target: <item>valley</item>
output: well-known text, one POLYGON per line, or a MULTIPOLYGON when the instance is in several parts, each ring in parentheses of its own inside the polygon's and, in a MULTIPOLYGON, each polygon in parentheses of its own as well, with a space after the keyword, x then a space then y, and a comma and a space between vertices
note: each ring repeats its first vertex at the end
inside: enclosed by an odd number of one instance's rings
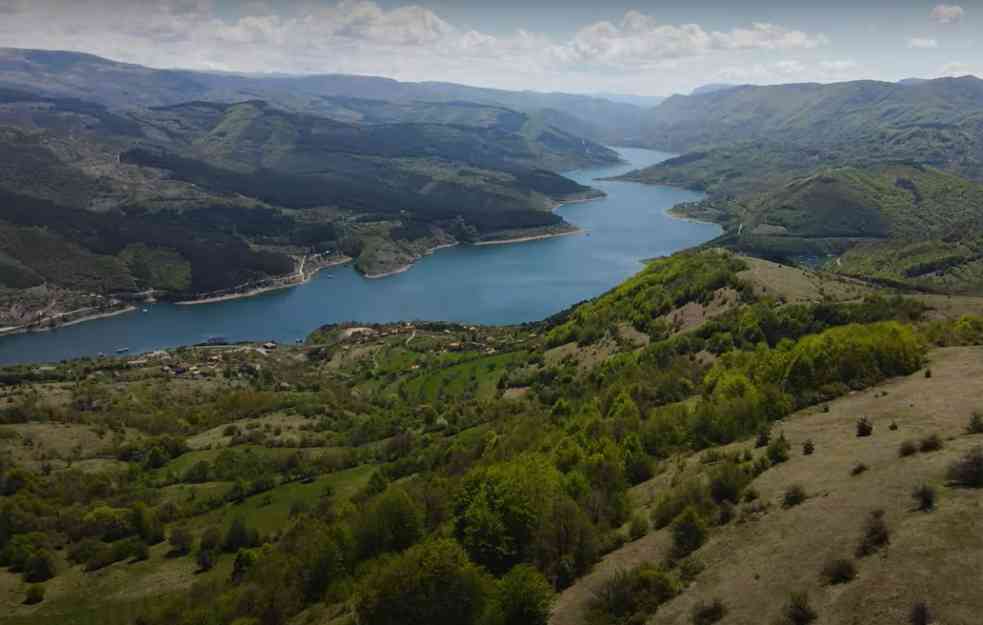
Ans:
POLYGON ((978 7, 757 2, 723 11, 713 2, 651 8, 374 2, 33 2, 0 3, 0 625, 975 625, 981 613, 983 464, 983 80, 974 76, 978 7))

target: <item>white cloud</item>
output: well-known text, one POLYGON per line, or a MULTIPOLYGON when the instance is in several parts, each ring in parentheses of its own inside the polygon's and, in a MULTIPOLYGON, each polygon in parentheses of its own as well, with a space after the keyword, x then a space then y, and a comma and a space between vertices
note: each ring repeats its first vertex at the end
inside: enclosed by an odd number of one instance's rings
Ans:
POLYGON ((936 39, 915 37, 908 40, 908 47, 914 49, 934 49, 939 47, 938 41, 936 39))
MULTIPOLYGON (((659 73, 691 61, 712 69, 723 59, 736 64, 742 59, 783 52, 821 48, 830 42, 825 36, 763 22, 722 30, 709 30, 698 24, 668 24, 640 11, 628 11, 621 20, 590 22, 565 39, 520 29, 510 34, 492 34, 452 24, 424 6, 383 7, 370 0, 342 0, 336 4, 305 3, 286 13, 273 8, 284 3, 262 0, 243 3, 235 19, 217 11, 215 0, 0 0, 0 9, 11 11, 0 20, 0 46, 82 50, 120 60, 161 67, 259 72, 379 74, 405 80, 447 80, 484 83, 513 88, 571 89, 582 85, 586 76, 599 85, 659 73)), ((798 72, 796 65, 785 63, 785 72, 798 72)))
POLYGON ((930 16, 935 20, 943 24, 958 22, 964 17, 965 11, 962 6, 956 5, 939 4, 932 9, 930 16))
POLYGON ((942 76, 957 77, 968 75, 983 75, 983 71, 981 71, 981 67, 977 65, 973 65, 962 62, 950 62, 940 68, 938 74, 942 76))

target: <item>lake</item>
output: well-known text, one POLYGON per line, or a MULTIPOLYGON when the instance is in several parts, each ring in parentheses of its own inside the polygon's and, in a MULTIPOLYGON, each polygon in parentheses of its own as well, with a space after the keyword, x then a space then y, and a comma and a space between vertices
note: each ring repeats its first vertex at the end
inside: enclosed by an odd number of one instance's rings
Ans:
POLYGON ((105 353, 127 346, 132 354, 196 343, 218 335, 231 341, 252 340, 296 341, 323 324, 349 321, 376 322, 429 319, 484 324, 509 324, 543 319, 578 302, 599 295, 640 270, 642 259, 665 255, 708 241, 720 234, 719 226, 671 218, 666 212, 672 205, 701 198, 700 194, 676 188, 596 180, 660 162, 673 155, 647 150, 618 148, 626 164, 567 172, 569 177, 607 192, 607 198, 565 206, 557 210, 566 220, 583 229, 583 233, 542 240, 495 246, 462 246, 441 250, 417 263, 411 270, 382 279, 366 280, 349 265, 326 269, 303 285, 250 298, 191 306, 158 303, 136 312, 60 328, 52 331, 0 337, 0 363, 46 362, 105 353))

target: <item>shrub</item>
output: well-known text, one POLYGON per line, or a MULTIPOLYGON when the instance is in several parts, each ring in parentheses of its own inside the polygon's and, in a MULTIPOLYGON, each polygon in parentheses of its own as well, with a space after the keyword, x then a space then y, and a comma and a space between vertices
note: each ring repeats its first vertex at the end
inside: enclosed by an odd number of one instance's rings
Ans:
POLYGON ((245 522, 241 517, 236 517, 231 523, 225 535, 222 545, 223 550, 228 553, 235 553, 244 548, 256 547, 259 543, 259 538, 256 530, 247 526, 245 522))
POLYGON ((938 434, 932 434, 922 439, 919 445, 920 451, 924 453, 942 450, 943 444, 942 440, 938 434))
POLYGON ((815 445, 811 439, 807 439, 807 440, 803 442, 803 455, 809 456, 813 454, 815 450, 815 445))
POLYGON ((766 456, 772 465, 776 465, 787 461, 789 457, 789 451, 790 445, 782 432, 779 437, 771 441, 768 446, 766 456))
POLYGON ((891 431, 895 431, 899 429, 899 427, 896 421, 892 420, 891 424, 889 426, 889 430, 891 431))
POLYGON ((498 582, 494 603, 496 617, 495 622, 499 625, 547 625, 553 601, 555 597, 553 588, 542 574, 534 566, 523 564, 515 567, 498 582))
POLYGON ((728 524, 734 517, 735 511, 735 507, 730 501, 723 501, 718 507, 718 514, 717 523, 722 526, 728 524))
POLYGON ((807 625, 815 621, 818 615, 810 605, 808 594, 804 592, 792 593, 782 612, 782 618, 779 622, 783 625, 807 625))
POLYGON ((693 625, 711 625, 720 621, 726 614, 726 607, 720 599, 717 598, 708 603, 701 601, 696 604, 692 611, 692 621, 693 625))
POLYGON ((209 571, 215 566, 215 552, 211 549, 199 549, 197 556, 196 561, 201 571, 209 571))
POLYGON ((217 549, 221 545, 222 539, 221 530, 216 526, 211 526, 205 530, 199 541, 199 549, 202 550, 209 551, 217 549))
POLYGON ((24 581, 31 583, 43 582, 55 576, 56 571, 54 561, 50 553, 46 550, 41 549, 27 558, 23 566, 23 575, 24 581))
POLYGON ((861 417, 857 422, 856 427, 857 437, 867 437, 872 435, 873 429, 873 425, 867 417, 861 417))
POLYGON ((675 596, 678 590, 670 576, 650 563, 645 563, 629 571, 621 570, 603 582, 595 592, 590 604, 590 609, 602 622, 615 623, 627 623, 644 622, 646 616, 654 613, 661 604, 675 596))
POLYGON ((24 602, 25 605, 34 605, 43 601, 45 596, 45 586, 38 584, 29 585, 24 602))
POLYGON ((928 379, 932 377, 932 370, 929 368, 925 370, 924 376, 927 380, 928 379))
POLYGON ((861 540, 857 548, 856 553, 857 557, 864 557, 875 553, 890 543, 890 533, 884 518, 884 510, 875 510, 868 517, 865 523, 861 540))
POLYGON ((966 430, 967 434, 983 434, 983 413, 979 412, 974 412, 969 421, 966 430))
POLYGON ((631 540, 637 540, 645 536, 649 530, 649 523, 643 514, 637 514, 633 516, 629 530, 629 535, 631 540))
POLYGON ((983 447, 976 447, 968 452, 959 460, 950 465, 947 472, 947 478, 957 485, 973 488, 983 488, 983 447))
POLYGON ((175 555, 185 555, 191 552, 193 544, 193 537, 186 527, 182 526, 177 526, 170 531, 169 542, 175 555))
POLYGON ((851 476, 857 476, 869 470, 869 467, 864 463, 860 462, 855 465, 851 470, 851 476))
POLYGON ((856 568, 852 561, 840 558, 828 561, 824 566, 821 572, 821 577, 824 583, 831 585, 842 584, 852 581, 856 576, 856 568))
POLYGON ((916 506, 919 511, 930 511, 935 508, 936 492, 934 488, 928 485, 921 485, 913 489, 912 496, 916 503, 916 506))
POLYGON ((783 508, 790 508, 799 505, 805 501, 807 497, 806 493, 803 487, 798 484, 793 484, 786 489, 783 498, 783 508))
POLYGON ((755 445, 756 448, 761 448, 765 447, 769 444, 770 440, 770 432, 767 428, 763 428, 758 431, 756 438, 755 445))
POLYGON ((931 613, 927 605, 924 601, 917 601, 912 607, 909 616, 909 622, 913 625, 929 625, 932 621, 931 613))
POLYGON ((706 529, 698 513, 691 507, 687 507, 676 519, 672 525, 672 558, 682 559, 698 549, 704 542, 706 538, 706 529))
POLYGON ((906 440, 900 444, 899 449, 899 457, 906 457, 914 455, 917 451, 917 447, 914 441, 906 440))
POLYGON ((735 503, 739 500, 741 492, 750 479, 747 473, 739 466, 731 462, 727 462, 714 471, 711 476, 709 484, 709 493, 714 502, 719 503, 726 501, 735 503))

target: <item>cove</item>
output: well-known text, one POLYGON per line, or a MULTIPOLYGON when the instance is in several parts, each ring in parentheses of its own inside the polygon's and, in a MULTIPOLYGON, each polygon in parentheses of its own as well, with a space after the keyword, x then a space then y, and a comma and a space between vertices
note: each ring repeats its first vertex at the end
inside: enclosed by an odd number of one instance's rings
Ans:
POLYGON ((409 271, 381 279, 367 280, 348 265, 325 269, 306 284, 245 299, 190 306, 157 303, 139 311, 42 332, 0 337, 0 364, 58 361, 128 348, 132 354, 202 342, 218 335, 231 341, 260 340, 294 342, 324 324, 351 321, 371 323, 405 320, 441 320, 480 324, 509 324, 540 320, 581 301, 600 295, 639 270, 643 259, 670 254, 702 243, 721 234, 719 226, 673 218, 665 212, 673 205, 702 198, 701 194, 676 188, 597 180, 660 162, 673 155, 642 149, 618 148, 625 164, 567 172, 568 177, 603 190, 608 197, 591 202, 562 206, 557 212, 585 232, 548 239, 495 246, 460 246, 439 251, 415 264, 409 271))

